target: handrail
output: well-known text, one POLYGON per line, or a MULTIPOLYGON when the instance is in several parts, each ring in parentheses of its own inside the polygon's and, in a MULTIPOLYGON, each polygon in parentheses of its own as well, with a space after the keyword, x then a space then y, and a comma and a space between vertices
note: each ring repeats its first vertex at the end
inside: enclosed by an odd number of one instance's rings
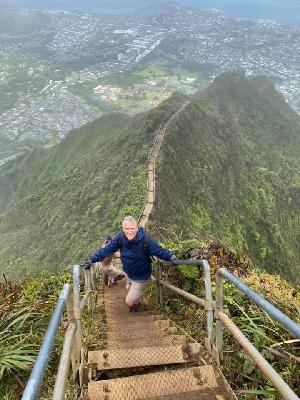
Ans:
MULTIPOLYGON (((72 366, 72 370, 74 380, 79 374, 79 383, 82 388, 83 381, 83 366, 81 330, 81 313, 87 302, 90 310, 91 306, 90 298, 92 293, 92 289, 95 285, 92 280, 97 278, 99 274, 91 274, 91 270, 84 270, 85 286, 86 292, 82 299, 80 299, 80 285, 79 280, 82 269, 79 265, 75 265, 73 269, 73 294, 72 296, 70 284, 65 284, 61 292, 47 330, 46 334, 27 384, 23 393, 22 400, 37 400, 38 396, 58 329, 65 308, 67 308, 68 316, 68 326, 66 332, 55 384, 53 395, 53 400, 64 400, 65 390, 71 360, 72 366)), ((97 268, 93 264, 92 269, 97 268)))
POLYGON ((218 312, 218 317, 224 324, 238 342, 243 348, 250 357, 254 363, 258 366, 261 371, 269 380, 279 392, 284 399, 289 400, 299 400, 299 398, 288 385, 280 376, 262 355, 240 330, 232 321, 228 315, 221 311, 218 312))
MULTIPOLYGON (((292 390, 223 310, 223 277, 233 284, 276 320, 281 323, 298 338, 300 326, 262 297, 255 292, 224 268, 218 270, 216 276, 216 302, 212 297, 210 267, 207 260, 175 260, 172 265, 190 265, 201 266, 204 272, 205 292, 205 300, 174 286, 161 279, 161 264, 155 264, 156 270, 156 276, 151 278, 156 282, 158 298, 162 299, 162 286, 205 308, 207 316, 207 337, 205 341, 207 349, 211 352, 219 364, 222 358, 223 338, 223 325, 229 330, 253 361, 279 392, 285 400, 300 400, 292 390), (213 335, 213 328, 214 316, 216 320, 216 333, 213 335), (212 342, 215 336, 215 347, 212 342)), ((53 396, 53 400, 63 400, 71 359, 74 379, 79 373, 79 381, 82 388, 83 355, 81 339, 81 314, 86 303, 91 311, 91 297, 99 271, 94 264, 91 270, 84 271, 86 293, 80 300, 80 285, 79 280, 82 269, 78 264, 73 267, 73 297, 68 283, 64 285, 59 297, 44 339, 23 394, 22 400, 37 400, 61 319, 65 308, 67 308, 69 322, 65 336, 63 348, 55 384, 53 396)))
POLYGON ((65 284, 61 292, 54 311, 41 347, 31 373, 23 394, 22 400, 36 400, 39 393, 49 359, 51 351, 53 347, 55 339, 59 326, 68 298, 70 294, 70 284, 65 284))
MULTIPOLYGON (((206 342, 206 346, 219 364, 222 358, 223 336, 223 323, 229 331, 243 348, 253 361, 278 391, 284 400, 300 400, 294 392, 249 340, 246 337, 223 310, 223 294, 222 277, 225 277, 234 284, 253 301, 260 306, 272 316, 275 314, 274 318, 283 324, 291 332, 297 335, 300 326, 271 304, 245 285, 237 278, 228 272, 225 268, 221 268, 217 271, 216 278, 216 301, 212 301, 209 265, 208 260, 179 260, 172 263, 176 265, 202 265, 206 276, 205 283, 206 301, 200 298, 174 286, 162 280, 161 275, 160 267, 156 265, 156 274, 151 278, 156 282, 158 297, 161 298, 161 287, 164 287, 205 308, 207 312, 207 323, 208 339, 206 342), (211 347, 212 336, 208 330, 213 326, 213 321, 210 320, 210 310, 215 311, 216 326, 215 345, 211 347)), ((164 263, 170 265, 170 263, 164 263)))
POLYGON ((153 278, 158 280, 157 284, 162 285, 175 292, 205 308, 207 316, 207 341, 206 343, 209 350, 212 344, 213 332, 213 303, 211 285, 211 281, 210 268, 209 264, 207 260, 197 260, 193 259, 191 260, 177 260, 172 263, 175 265, 192 265, 199 266, 203 267, 204 274, 205 290, 205 300, 193 295, 178 288, 160 279, 160 272, 158 274, 159 278, 153 278))
POLYGON ((298 337, 300 326, 262 297, 255 292, 224 268, 218 268, 216 275, 216 302, 215 307, 216 329, 216 347, 213 348, 213 354, 217 362, 220 364, 220 361, 223 357, 223 324, 240 344, 253 361, 279 392, 284 399, 289 400, 299 400, 299 398, 273 368, 261 354, 246 337, 223 310, 223 277, 233 284, 247 296, 251 300, 260 307, 297 337, 298 337))
POLYGON ((291 333, 297 338, 300 339, 300 325, 295 322, 285 314, 266 300, 261 296, 251 289, 246 285, 239 279, 226 270, 226 268, 221 268, 217 270, 217 274, 221 275, 235 286, 242 292, 251 300, 265 311, 272 317, 281 324, 291 333))

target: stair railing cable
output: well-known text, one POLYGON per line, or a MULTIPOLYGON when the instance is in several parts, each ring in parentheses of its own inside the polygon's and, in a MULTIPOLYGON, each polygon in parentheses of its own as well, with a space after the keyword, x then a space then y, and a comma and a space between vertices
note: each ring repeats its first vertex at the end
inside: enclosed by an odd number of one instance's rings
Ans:
POLYGON ((261 371, 269 380, 281 395, 283 399, 290 400, 299 400, 299 398, 256 348, 246 337, 223 310, 223 293, 222 282, 223 277, 233 284, 260 307, 281 324, 296 337, 300 339, 300 325, 295 322, 229 272, 224 268, 218 269, 216 276, 216 302, 211 297, 209 263, 205 260, 179 260, 172 263, 176 265, 197 265, 202 266, 205 274, 205 299, 202 299, 170 284, 162 279, 162 265, 167 263, 160 262, 155 264, 154 276, 152 278, 155 282, 157 303, 162 305, 162 288, 164 287, 199 305, 206 309, 207 319, 207 337, 205 342, 207 350, 210 352, 220 366, 223 356, 223 325, 230 332, 261 371), (214 321, 215 323, 215 332, 212 333, 214 321))
POLYGON ((88 311, 91 312, 92 308, 92 296, 98 279, 100 274, 99 269, 94 263, 90 270, 84 270, 85 293, 83 297, 80 296, 80 274, 83 269, 79 265, 75 265, 73 269, 73 295, 71 292, 71 288, 70 284, 65 284, 61 292, 47 329, 43 342, 41 346, 28 381, 23 393, 22 400, 37 400, 39 395, 45 373, 62 318, 66 308, 68 318, 66 331, 65 331, 63 347, 58 368, 53 395, 53 400, 63 400, 65 396, 65 390, 71 363, 73 380, 78 381, 81 388, 83 384, 84 353, 82 345, 82 330, 81 326, 82 312, 87 305, 88 311))

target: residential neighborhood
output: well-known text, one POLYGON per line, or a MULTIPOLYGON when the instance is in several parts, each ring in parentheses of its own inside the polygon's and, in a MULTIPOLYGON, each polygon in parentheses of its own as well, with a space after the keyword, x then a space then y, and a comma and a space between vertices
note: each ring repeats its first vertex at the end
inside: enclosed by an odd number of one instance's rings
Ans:
MULTIPOLYGON (((5 90, 3 94, 7 101, 0 114, 0 136, 21 141, 29 138, 41 141, 47 146, 64 137, 72 129, 78 127, 104 114, 97 102, 102 101, 116 105, 121 98, 133 101, 135 93, 144 91, 138 88, 107 84, 100 80, 113 74, 128 74, 144 65, 157 65, 172 69, 173 74, 194 71, 201 75, 208 83, 222 72, 241 69, 248 75, 269 75, 288 103, 300 113, 300 29, 272 21, 260 20, 254 21, 234 18, 216 9, 196 10, 175 5, 166 13, 151 17, 104 17, 77 12, 55 11, 39 11, 39 19, 42 12, 48 22, 38 30, 34 30, 24 36, 11 33, 0 33, 0 83, 5 90), (88 82, 94 83, 86 98, 77 94, 72 89, 88 82)), ((179 76, 166 76, 167 80, 175 80, 171 90, 162 84, 156 85, 156 93, 152 92, 144 109, 154 107, 174 90, 183 90, 191 94, 196 91, 198 82, 194 76, 185 77, 183 86, 179 76)), ((143 86, 150 90, 152 83, 146 76, 143 86)), ((14 155, 10 153, 1 153, 0 160, 14 155)), ((137 112, 144 108, 136 107, 137 112)))

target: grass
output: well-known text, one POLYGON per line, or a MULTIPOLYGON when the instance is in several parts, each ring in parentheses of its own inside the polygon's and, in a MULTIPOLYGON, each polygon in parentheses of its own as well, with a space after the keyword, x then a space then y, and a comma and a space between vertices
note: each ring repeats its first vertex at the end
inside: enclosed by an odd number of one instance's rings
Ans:
POLYGON ((196 73, 182 72, 177 74, 166 68, 161 68, 150 65, 146 65, 133 72, 120 74, 113 74, 108 76, 104 76, 95 80, 86 82, 79 85, 69 85, 69 91, 84 98, 87 103, 98 110, 104 113, 115 111, 122 111, 131 114, 135 114, 149 108, 156 94, 145 82, 147 80, 158 80, 158 84, 161 84, 160 78, 166 77, 165 82, 161 85, 166 88, 162 90, 165 95, 159 97, 159 103, 171 95, 173 91, 178 90, 179 84, 183 92, 194 93, 196 85, 203 85, 202 79, 196 73), (92 95, 93 89, 100 84, 123 88, 125 90, 134 90, 134 96, 129 98, 120 98, 115 102, 107 102, 99 100, 93 100, 92 95), (199 79, 192 86, 188 86, 186 79, 188 77, 194 77, 199 79), (174 82, 168 80, 175 80, 174 82))
MULTIPOLYGON (((296 358, 299 351, 299 343, 280 325, 230 284, 224 283, 224 306, 232 320, 261 353, 286 382, 298 395, 300 394, 299 365, 296 358), (276 352, 271 351, 276 348, 276 352)), ((230 271, 241 278, 250 287, 266 298, 295 321, 300 323, 300 290, 287 282, 281 276, 258 272, 250 267, 245 261, 235 258, 221 245, 211 247, 202 242, 198 249, 193 250, 193 255, 200 254, 209 260, 212 267, 212 291, 215 298, 215 290, 214 275, 217 267, 226 265, 230 271)), ((224 359, 222 363, 222 371, 239 398, 246 400, 270 399, 279 400, 280 396, 234 339, 230 333, 224 329, 224 359)), ((160 307, 164 313, 196 340, 203 344, 206 337, 206 317, 204 309, 164 288, 163 303, 160 307)), ((186 265, 173 269, 163 266, 163 279, 172 284, 201 298, 205 298, 205 291, 202 273, 193 268, 189 269, 186 265)), ((179 258, 190 258, 192 244, 188 241, 178 242, 168 239, 168 247, 173 249, 179 258)), ((155 303, 155 291, 153 286, 148 288, 147 293, 152 303, 155 303)))
MULTIPOLYGON (((0 360, 0 395, 1 399, 12 400, 20 396, 28 379, 29 375, 31 369, 42 341, 61 288, 64 282, 69 279, 67 274, 59 274, 55 276, 48 274, 43 274, 39 280, 25 281, 21 285, 9 282, 0 285, 0 360)), ((62 343, 62 332, 59 332, 50 361, 45 381, 53 379, 54 374, 52 369, 57 367, 57 363, 62 343)))

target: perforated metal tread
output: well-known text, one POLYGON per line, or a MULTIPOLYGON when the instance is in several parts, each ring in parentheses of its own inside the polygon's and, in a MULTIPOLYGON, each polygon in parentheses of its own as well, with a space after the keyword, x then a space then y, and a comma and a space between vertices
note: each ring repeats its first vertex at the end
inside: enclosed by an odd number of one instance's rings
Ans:
MULTIPOLYGON (((217 389, 205 389, 205 392, 201 391, 189 392, 176 394, 166 395, 155 397, 151 397, 151 400, 226 400, 232 398, 230 397, 225 397, 219 394, 214 394, 219 390, 217 389)), ((143 399, 141 400, 145 400, 147 399, 143 399)))
MULTIPOLYGON (((124 317, 129 314, 129 309, 123 304, 119 304, 121 305, 114 305, 108 306, 110 307, 105 306, 105 309, 107 317, 110 317, 112 313, 116 313, 124 317)), ((149 315, 153 314, 153 312, 149 312, 149 310, 140 307, 139 310, 139 314, 141 313, 145 315, 149 315)))
POLYGON ((114 339, 123 340, 125 341, 129 339, 134 339, 138 340, 147 337, 151 337, 153 336, 158 337, 162 337, 169 336, 172 331, 173 333, 173 328, 167 328, 163 330, 161 327, 158 331, 158 329, 152 329, 150 326, 148 329, 140 330, 138 330, 134 332, 128 331, 130 332, 119 331, 111 332, 113 331, 108 331, 106 336, 107 340, 114 339))
POLYGON ((189 357, 187 353, 184 349, 184 346, 177 345, 175 346, 151 347, 146 347, 122 349, 111 350, 91 351, 88 354, 88 364, 96 364, 98 370, 105 369, 105 370, 110 369, 131 368, 135 367, 173 364, 186 363, 189 357))
MULTIPOLYGON (((109 307, 105 307, 105 309, 107 317, 109 317, 113 314, 117 313, 120 317, 123 317, 130 316, 129 314, 135 315, 134 314, 136 313, 130 313, 128 308, 124 305, 112 305, 109 307)), ((155 314, 147 309, 140 307, 138 312, 139 316, 140 314, 145 315, 151 315, 155 314)))
MULTIPOLYGON (((137 400, 158 398, 163 398, 164 395, 166 399, 195 399, 195 397, 187 397, 188 395, 193 396, 198 392, 198 399, 202 399, 202 396, 210 392, 213 396, 213 392, 217 387, 217 382, 213 367, 209 364, 204 366, 157 373, 152 373, 125 378, 120 378, 90 383, 88 389, 88 396, 89 400, 137 400)), ((215 397, 210 397, 211 399, 215 399, 215 397)))
POLYGON ((118 316, 118 319, 114 318, 114 316, 110 316, 112 315, 106 317, 106 322, 108 325, 125 324, 129 325, 130 324, 134 322, 147 322, 151 323, 154 321, 164 321, 168 320, 164 318, 161 316, 153 315, 136 312, 137 313, 127 313, 123 316, 118 316))
POLYGON ((181 335, 169 335, 167 336, 153 336, 149 337, 149 336, 137 339, 138 338, 133 338, 125 340, 121 340, 115 339, 106 340, 106 349, 126 348, 147 347, 155 346, 156 345, 160 346, 165 345, 163 346, 174 345, 181 345, 186 343, 186 338, 181 335))
POLYGON ((139 331, 147 331, 150 329, 152 330, 165 329, 169 328, 170 323, 166 320, 155 320, 157 321, 152 320, 151 322, 147 321, 138 320, 130 323, 121 323, 107 324, 108 326, 108 331, 112 333, 117 332, 132 332, 134 337, 134 332, 139 331))

